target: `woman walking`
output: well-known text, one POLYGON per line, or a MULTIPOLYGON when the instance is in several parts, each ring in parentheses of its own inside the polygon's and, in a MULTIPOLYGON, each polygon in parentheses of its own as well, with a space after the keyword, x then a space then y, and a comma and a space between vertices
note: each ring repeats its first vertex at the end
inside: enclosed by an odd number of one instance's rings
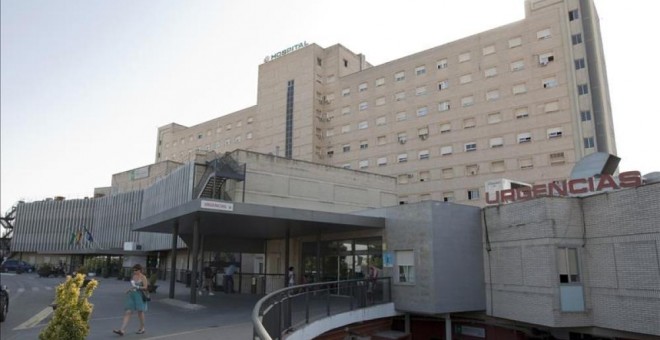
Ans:
POLYGON ((133 266, 133 273, 131 281, 131 288, 126 292, 125 307, 125 312, 122 324, 120 329, 112 331, 120 336, 124 336, 125 329, 134 310, 137 311, 140 324, 140 327, 136 334, 145 334, 145 318, 144 313, 147 309, 146 295, 148 291, 148 281, 146 277, 142 272, 142 267, 139 263, 133 266))

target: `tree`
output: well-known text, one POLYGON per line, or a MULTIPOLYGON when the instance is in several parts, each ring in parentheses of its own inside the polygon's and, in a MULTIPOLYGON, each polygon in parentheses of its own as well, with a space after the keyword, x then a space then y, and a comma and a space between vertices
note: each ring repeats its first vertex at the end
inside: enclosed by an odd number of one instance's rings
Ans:
POLYGON ((93 305, 88 300, 99 283, 95 280, 91 280, 83 289, 83 282, 86 275, 78 274, 74 277, 68 276, 65 282, 59 285, 56 290, 56 297, 55 301, 56 307, 53 317, 44 329, 39 336, 39 340, 54 340, 59 339, 82 340, 86 338, 89 332, 89 319, 93 309, 93 305))

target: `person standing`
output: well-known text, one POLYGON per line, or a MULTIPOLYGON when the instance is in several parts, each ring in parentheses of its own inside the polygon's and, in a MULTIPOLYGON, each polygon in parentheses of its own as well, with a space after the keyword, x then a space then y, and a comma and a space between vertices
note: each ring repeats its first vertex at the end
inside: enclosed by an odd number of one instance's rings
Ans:
POLYGON ((125 311, 121 327, 122 328, 113 330, 114 333, 123 336, 127 325, 133 312, 137 311, 140 327, 136 333, 137 334, 145 334, 145 318, 144 314, 147 310, 147 303, 144 298, 148 291, 148 281, 146 277, 142 272, 142 267, 139 263, 133 266, 133 274, 131 280, 131 288, 127 291, 125 301, 125 311))
POLYGON ((289 285, 287 286, 292 286, 296 284, 296 282, 294 268, 292 265, 291 267, 289 267, 287 284, 289 285))
MULTIPOLYGON (((206 267, 204 270, 204 285, 207 291, 208 295, 212 296, 215 294, 213 293, 214 287, 213 278, 215 273, 211 267, 206 267)), ((201 289, 200 291, 200 296, 201 294, 201 289)))
POLYGON ((225 267, 224 274, 224 283, 225 293, 228 294, 233 294, 234 292, 234 281, 233 276, 236 270, 235 266, 232 262, 229 266, 225 267))

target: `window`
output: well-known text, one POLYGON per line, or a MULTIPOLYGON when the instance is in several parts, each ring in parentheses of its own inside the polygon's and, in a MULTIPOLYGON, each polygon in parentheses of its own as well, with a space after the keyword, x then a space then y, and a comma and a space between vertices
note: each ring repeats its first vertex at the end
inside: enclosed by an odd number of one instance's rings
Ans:
POLYGON ((464 97, 461 99, 461 103, 462 107, 468 107, 473 105, 474 104, 474 100, 473 96, 466 96, 468 97, 464 97))
POLYGON ((583 139, 584 141, 584 148, 586 149, 590 148, 594 148, 595 144, 594 142, 594 138, 592 137, 588 137, 583 139))
POLYGON ((558 263, 559 279, 560 283, 575 283, 580 282, 579 268, 578 263, 578 257, 577 248, 558 248, 558 263))
POLYGON ((519 163, 520 169, 532 169, 533 167, 533 163, 532 158, 522 158, 524 159, 519 159, 519 163))
POLYGON ((351 146, 350 148, 350 144, 346 144, 342 146, 342 151, 345 152, 350 152, 351 146))
POLYGON ((578 90, 578 94, 581 95, 585 95, 589 93, 588 86, 587 84, 579 84, 577 88, 578 90))
POLYGON ((203 134, 198 134, 197 138, 198 136, 198 139, 202 139, 203 138, 203 134))
POLYGON ((490 67, 492 68, 487 68, 484 72, 484 74, 485 78, 489 78, 493 77, 497 75, 497 68, 495 67, 490 67))
POLYGON ((369 161, 367 160, 360 160, 358 163, 360 169, 364 169, 368 168, 369 164, 369 161))
POLYGON ((430 172, 428 171, 420 171, 419 174, 419 178, 420 182, 429 181, 431 179, 430 176, 430 172))
POLYGON ((562 129, 559 127, 554 127, 556 128, 551 128, 547 130, 548 139, 559 138, 563 137, 562 136, 562 129))
POLYGON ((522 45, 522 38, 520 37, 517 37, 509 39, 508 44, 509 48, 512 48, 517 47, 522 45))
POLYGON ((332 157, 334 154, 334 150, 328 150, 327 152, 327 156, 330 157, 332 157))
POLYGON ((408 158, 407 153, 402 153, 404 154, 399 154, 397 157, 397 161, 398 163, 402 163, 407 162, 408 158))
POLYGON ((350 163, 346 163, 342 165, 342 168, 347 169, 351 169, 351 165, 350 163))
POLYGON ((405 132, 401 132, 397 134, 397 139, 400 144, 405 144, 407 141, 407 134, 405 132))
POLYGON ((447 59, 442 59, 438 61, 437 62, 437 69, 443 69, 447 68, 448 64, 448 63, 447 59))
POLYGON ((367 109, 368 107, 368 102, 361 102, 359 105, 359 111, 363 111, 367 109))
POLYGON ((334 129, 330 129, 326 130, 326 137, 330 137, 334 135, 334 129))
POLYGON ((564 164, 565 160, 564 152, 558 152, 556 153, 552 153, 549 155, 550 163, 551 165, 555 165, 564 164))
POLYGON ((377 159, 377 165, 380 166, 385 166, 387 163, 387 157, 381 157, 377 159))
POLYGON ((581 120, 582 121, 591 121, 591 112, 589 110, 585 110, 580 112, 581 120))
POLYGON ((519 144, 531 142, 532 138, 531 133, 525 132, 527 133, 522 133, 518 134, 517 140, 519 144))
POLYGON ((577 45, 581 43, 582 43, 582 37, 581 33, 579 33, 571 36, 572 43, 573 45, 577 45))
POLYGON ((473 128, 476 126, 476 120, 473 118, 467 118, 463 120, 463 127, 464 129, 473 128))
POLYGON ((351 111, 349 106, 347 106, 342 108, 341 113, 344 115, 350 114, 351 111))
POLYGON ((362 121, 358 123, 358 129, 360 130, 369 128, 368 127, 368 122, 366 121, 362 121))
POLYGON ((429 159, 429 150, 420 150, 418 154, 419 160, 424 160, 429 159))
POLYGON ((427 92, 426 86, 420 86, 422 87, 417 87, 415 91, 415 95, 418 96, 425 95, 427 92))
POLYGON ((395 101, 401 101, 405 99, 406 95, 405 96, 405 91, 403 91, 396 93, 394 96, 395 101))
POLYGON ((449 133, 451 130, 451 123, 444 123, 440 124, 440 133, 449 133))
POLYGON ((344 125, 343 127, 342 125, 341 131, 342 133, 346 133, 350 132, 350 125, 344 125))
POLYGON ((518 84, 514 85, 512 89, 512 93, 515 95, 523 94, 526 93, 526 84, 522 83, 523 84, 518 84))
POLYGON ((253 118, 252 117, 248 117, 247 120, 247 124, 251 124, 253 122, 253 118))
POLYGON ((500 94, 499 90, 491 90, 486 93, 486 100, 489 101, 494 101, 500 98, 500 94))
POLYGON ((376 87, 379 87, 384 85, 385 83, 385 78, 383 77, 376 79, 375 83, 376 87))
POLYGON ((549 39, 551 36, 551 32, 550 28, 546 28, 537 32, 537 39, 541 40, 545 39, 549 39))
POLYGON ((344 67, 348 67, 348 60, 347 59, 343 59, 343 61, 344 67))
POLYGON ((415 282, 414 252, 411 250, 407 250, 403 251, 396 251, 396 263, 398 271, 398 275, 397 282, 402 283, 406 283, 411 284, 415 282))
POLYGON ((581 58, 574 60, 575 69, 577 70, 582 69, 586 67, 585 60, 584 58, 581 58))
POLYGON ((524 69, 524 60, 519 60, 512 62, 510 65, 510 69, 512 72, 519 71, 524 69))
POLYGON ((242 139, 241 136, 236 136, 235 138, 235 142, 238 143, 240 143, 242 139))
POLYGON ((546 113, 554 112, 559 111, 559 102, 557 101, 552 101, 554 102, 549 102, 545 104, 544 109, 546 113))
POLYGON ((477 146, 476 142, 470 142, 465 144, 464 145, 464 150, 465 152, 469 152, 476 151, 477 147, 477 146))
POLYGON ((404 71, 401 71, 396 73, 395 72, 394 79, 396 82, 405 80, 405 73, 404 71))
POLYGON ((448 80, 444 80, 438 83, 438 90, 440 91, 448 88, 449 85, 448 80))
POLYGON ((473 189, 469 189, 467 192, 468 200, 479 200, 480 196, 479 193, 479 189, 475 189, 477 188, 473 189))
POLYGON ((494 172, 501 172, 505 171, 505 165, 504 161, 493 161, 491 164, 491 171, 494 172))
POLYGON ((442 146, 440 150, 440 154, 444 156, 445 155, 451 155, 453 152, 453 147, 451 146, 442 146))
POLYGON ((364 140, 360 141, 360 149, 364 149, 363 150, 368 148, 368 142, 367 140, 364 140))
POLYGON ((443 195, 443 201, 446 202, 453 202, 454 200, 454 193, 452 192, 444 192, 443 195))
POLYGON ((503 138, 504 137, 496 137, 490 139, 490 147, 493 148, 502 147, 504 143, 503 138))
POLYGON ((429 132, 428 127, 418 128, 418 137, 423 140, 425 140, 428 138, 429 134, 429 132))
POLYGON ((350 95, 350 88, 346 88, 344 89, 343 89, 341 93, 343 97, 346 97, 350 95))
POLYGON ((405 111, 403 112, 398 112, 396 115, 396 121, 405 121, 406 119, 406 113, 405 111))
POLYGON ((376 118, 376 125, 379 126, 386 125, 387 121, 386 116, 381 116, 376 118))
POLYGON ((386 136, 378 136, 377 139, 377 144, 379 145, 383 145, 387 143, 387 139, 386 136))
POLYGON ((425 105, 425 107, 418 108, 416 112, 418 117, 426 116, 428 113, 428 109, 425 105))
POLYGON ((490 45, 485 47, 482 49, 482 52, 484 56, 492 54, 496 53, 495 52, 495 47, 494 45, 490 45))
POLYGON ((542 80, 543 89, 544 88, 553 88, 557 86, 558 84, 558 83, 555 77, 549 77, 551 78, 546 78, 542 80))
POLYGON ((552 52, 548 52, 539 55, 539 63, 541 66, 545 66, 549 64, 550 62, 554 61, 554 56, 552 52))
POLYGON ((569 21, 573 21, 579 19, 579 10, 577 9, 575 9, 568 12, 569 20, 569 21))
POLYGON ((359 83, 358 90, 359 92, 363 92, 367 90, 368 88, 368 84, 366 83, 361 83, 360 85, 359 83))
POLYGON ((232 129, 232 125, 230 124, 229 123, 226 127, 226 130, 231 130, 232 129))
POLYGON ((478 170, 479 168, 477 164, 466 165, 466 175, 469 176, 474 176, 478 174, 478 170))
POLYGON ((472 75, 470 74, 465 74, 459 78, 459 83, 462 84, 466 84, 472 82, 472 75))
POLYGON ((459 63, 466 62, 470 60, 471 59, 471 55, 470 52, 466 52, 459 55, 458 58, 459 63))
POLYGON ((380 97, 376 99, 376 106, 380 106, 384 105, 386 101, 385 98, 386 97, 380 97))
POLYGON ((492 113, 488 115, 487 120, 488 118, 488 124, 494 124, 498 123, 502 121, 502 118, 501 113, 497 112, 496 113, 492 113))
POLYGON ((425 66, 419 66, 415 68, 415 73, 418 77, 419 76, 426 74, 426 70, 425 66))
POLYGON ((450 102, 448 101, 443 101, 438 104, 438 111, 440 111, 441 112, 450 110, 450 102))
POLYGON ((454 177, 454 173, 453 168, 443 168, 442 171, 442 175, 444 179, 450 179, 454 177))

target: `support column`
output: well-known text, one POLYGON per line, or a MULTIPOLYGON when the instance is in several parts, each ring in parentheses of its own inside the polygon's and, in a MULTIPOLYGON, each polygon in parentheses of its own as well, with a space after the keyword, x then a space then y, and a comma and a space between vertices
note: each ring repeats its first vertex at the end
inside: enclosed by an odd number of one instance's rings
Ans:
POLYGON ((175 220, 173 227, 172 235, 171 252, 170 277, 170 281, 169 298, 173 299, 175 294, 176 267, 177 251, 177 243, 179 228, 179 221, 175 220))
POLYGON ((411 326, 410 313, 406 313, 404 317, 404 332, 407 334, 411 334, 411 326))
POLYGON ((449 313, 447 313, 444 318, 445 320, 445 339, 447 340, 451 340, 452 338, 452 325, 451 318, 449 313))
POLYGON ((288 271, 290 266, 290 256, 289 252, 290 244, 290 231, 288 227, 287 228, 285 239, 285 260, 284 281, 284 286, 287 287, 288 285, 288 271))
POLYGON ((193 228, 193 238, 192 261, 193 261, 192 266, 191 280, 190 293, 190 304, 197 304, 197 288, 198 264, 200 236, 199 231, 199 217, 196 217, 194 221, 193 228))

